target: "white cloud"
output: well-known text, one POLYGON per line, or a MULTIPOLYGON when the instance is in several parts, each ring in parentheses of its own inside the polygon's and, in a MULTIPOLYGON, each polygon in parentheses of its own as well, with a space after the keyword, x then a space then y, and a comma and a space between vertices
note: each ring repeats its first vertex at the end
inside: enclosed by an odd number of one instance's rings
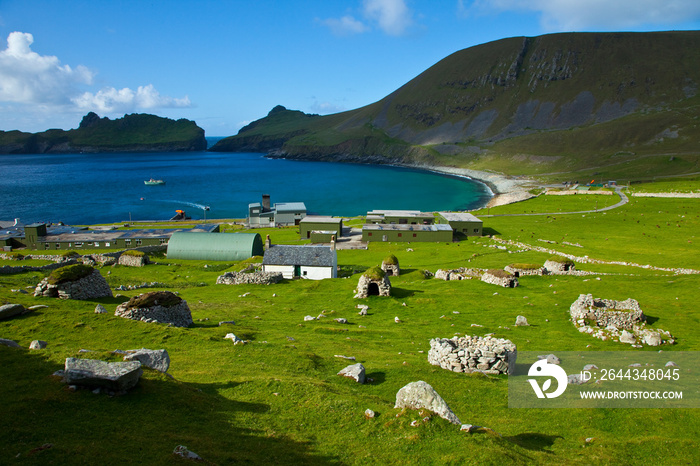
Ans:
POLYGON ((320 102, 316 101, 311 105, 310 109, 314 112, 323 115, 338 113, 348 110, 344 107, 327 102, 320 102))
POLYGON ((364 13, 367 18, 376 22, 381 30, 390 35, 396 36, 403 35, 413 23, 412 13, 406 4, 404 0, 364 0, 364 13))
POLYGON ((91 84, 94 74, 84 66, 79 66, 74 69, 67 65, 61 65, 59 59, 54 56, 42 56, 32 51, 30 47, 34 40, 32 34, 19 32, 11 32, 8 37, 6 50, 0 51, 0 101, 30 104, 65 104, 69 102, 69 96, 76 91, 76 85, 91 84))
POLYGON ((11 32, 8 37, 6 50, 0 51, 0 101, 21 104, 21 109, 26 112, 44 112, 49 108, 62 112, 90 111, 109 112, 129 112, 138 109, 149 109, 193 106, 188 97, 176 98, 161 95, 152 84, 140 86, 135 90, 125 88, 118 90, 113 87, 107 87, 94 93, 85 90, 86 86, 92 85, 95 73, 82 65, 72 68, 68 65, 63 65, 56 56, 43 56, 31 50, 31 46, 34 41, 32 34, 20 32, 11 32))
POLYGON ((113 87, 104 88, 96 93, 85 92, 81 95, 71 99, 78 109, 91 111, 97 111, 109 113, 123 113, 131 111, 138 108, 143 109, 182 107, 191 107, 192 105, 188 97, 179 99, 160 95, 153 85, 150 84, 146 86, 139 86, 136 91, 126 88, 118 90, 113 87))
POLYGON ((331 18, 317 21, 330 29, 333 34, 341 36, 343 35, 360 34, 371 30, 373 25, 386 34, 394 36, 400 36, 406 33, 410 27, 414 25, 413 14, 406 4, 405 0, 363 0, 362 4, 361 13, 365 21, 358 19, 351 15, 346 15, 340 18, 331 18))
POLYGON ((465 15, 494 13, 506 11, 531 11, 539 14, 541 25, 547 31, 615 30, 638 28, 646 25, 661 26, 700 19, 700 3, 696 0, 534 0, 476 0, 467 5, 463 0, 458 0, 458 10, 465 15))
POLYGON ((339 36, 343 36, 362 33, 367 31, 369 28, 362 22, 349 15, 347 15, 340 18, 331 18, 323 20, 319 20, 321 24, 325 25, 330 29, 332 33, 339 36))

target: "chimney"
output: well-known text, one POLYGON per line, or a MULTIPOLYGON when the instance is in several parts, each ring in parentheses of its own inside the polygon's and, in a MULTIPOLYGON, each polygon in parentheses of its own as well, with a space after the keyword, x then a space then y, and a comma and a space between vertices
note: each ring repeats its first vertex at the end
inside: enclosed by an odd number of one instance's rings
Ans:
POLYGON ((268 194, 263 194, 262 197, 262 207, 263 212, 268 212, 271 210, 270 207, 270 195, 268 194))
POLYGON ((272 245, 269 233, 268 235, 266 235, 265 245, 265 249, 267 250, 271 248, 272 245))
POLYGON ((336 250, 336 236, 334 235, 332 235, 330 245, 331 250, 334 251, 336 250))

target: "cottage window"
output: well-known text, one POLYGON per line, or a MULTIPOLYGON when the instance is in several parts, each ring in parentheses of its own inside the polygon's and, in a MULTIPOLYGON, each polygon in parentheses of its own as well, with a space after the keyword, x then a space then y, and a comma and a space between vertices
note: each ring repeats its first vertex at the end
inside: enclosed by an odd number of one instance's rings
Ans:
POLYGON ((137 246, 142 244, 142 240, 140 239, 136 239, 136 244, 137 246))
POLYGON ((398 233, 398 237, 402 237, 402 233, 398 233))
POLYGON ((55 243, 55 249, 60 249, 60 243, 55 243))
POLYGON ((160 242, 161 245, 166 243, 167 241, 167 239, 166 238, 162 238, 161 237, 160 242))
POLYGON ((44 243, 45 245, 45 249, 49 249, 50 248, 50 244, 48 243, 44 243))
POLYGON ((94 246, 99 247, 100 245, 100 243, 99 242, 95 242, 94 245, 94 246))
POLYGON ((415 233, 413 233, 413 237, 416 237, 418 235, 415 233))
POLYGON ((106 242, 105 245, 106 247, 110 247, 111 243, 110 242, 106 242))
POLYGON ((372 232, 370 232, 369 231, 368 236, 372 236, 372 232))
POLYGON ((125 245, 129 246, 131 243, 131 239, 125 239, 125 245))

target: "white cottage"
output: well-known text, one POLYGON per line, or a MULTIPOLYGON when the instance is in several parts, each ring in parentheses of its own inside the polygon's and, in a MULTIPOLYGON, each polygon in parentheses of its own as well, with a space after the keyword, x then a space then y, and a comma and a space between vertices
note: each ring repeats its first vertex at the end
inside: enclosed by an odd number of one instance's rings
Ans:
POLYGON ((273 245, 265 253, 263 259, 263 272, 277 272, 282 273, 285 279, 300 278, 317 280, 337 277, 337 253, 335 249, 323 246, 279 245, 273 245))

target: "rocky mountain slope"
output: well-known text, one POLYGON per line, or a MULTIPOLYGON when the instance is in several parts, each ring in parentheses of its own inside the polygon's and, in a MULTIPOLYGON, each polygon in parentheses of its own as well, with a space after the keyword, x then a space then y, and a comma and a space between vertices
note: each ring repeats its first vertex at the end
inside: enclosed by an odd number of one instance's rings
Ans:
POLYGON ((184 119, 176 120, 145 114, 131 114, 119 119, 111 120, 107 117, 101 118, 91 111, 82 119, 79 128, 66 131, 54 129, 39 133, 28 133, 17 131, 0 131, 0 153, 9 154, 99 152, 147 152, 170 151, 190 151, 205 150, 207 146, 203 129, 197 126, 195 122, 184 119))
POLYGON ((572 33, 503 39, 462 50, 447 57, 383 99, 364 108, 327 116, 310 115, 276 106, 269 115, 240 130, 237 135, 221 140, 212 151, 261 151, 291 158, 440 165, 496 170, 512 174, 574 173, 583 175, 604 172, 612 176, 644 177, 653 174, 674 174, 700 171, 698 164, 700 56, 700 31, 639 33, 572 33))

